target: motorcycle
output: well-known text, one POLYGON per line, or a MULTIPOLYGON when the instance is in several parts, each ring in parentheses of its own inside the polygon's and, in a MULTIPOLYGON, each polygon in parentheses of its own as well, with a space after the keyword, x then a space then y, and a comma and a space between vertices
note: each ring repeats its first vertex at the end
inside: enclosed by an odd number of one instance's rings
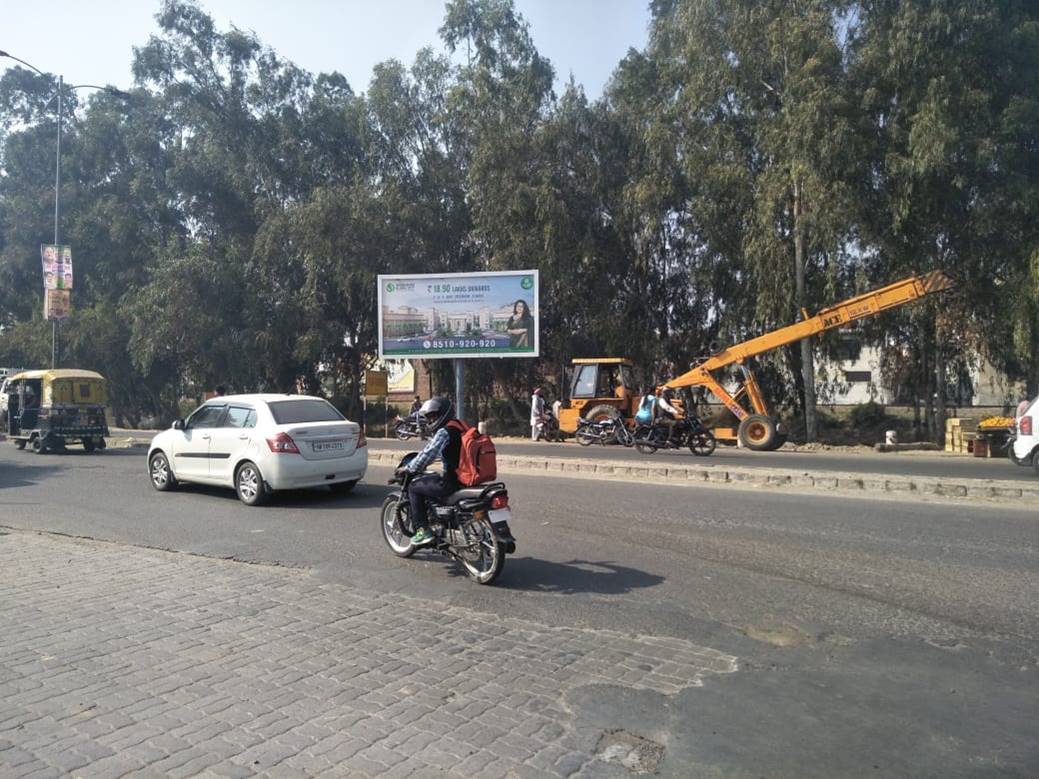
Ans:
POLYGON ((634 440, 631 433, 620 416, 616 416, 592 420, 579 418, 575 437, 578 443, 583 446, 588 446, 594 443, 605 445, 615 442, 627 447, 633 446, 634 440))
MULTIPOLYGON (((428 499, 426 505, 429 527, 436 539, 427 548, 441 553, 458 561, 468 576, 481 585, 492 584, 503 571, 506 555, 515 553, 516 543, 508 523, 511 517, 507 488, 501 481, 461 489, 441 499, 428 499)), ((417 528, 410 515, 410 505, 407 495, 408 486, 415 476, 403 469, 417 453, 410 453, 401 460, 389 484, 400 486, 383 501, 380 520, 384 539, 392 552, 400 558, 409 558, 420 548, 410 542, 417 528)))
POLYGON ((409 440, 417 437, 423 440, 428 439, 428 434, 424 422, 418 414, 411 414, 406 417, 397 417, 394 423, 394 433, 397 439, 402 440, 409 440))
POLYGON ((701 421, 696 416, 678 420, 669 441, 667 426, 638 424, 633 435, 635 448, 642 454, 651 454, 660 449, 682 449, 688 447, 694 456, 708 457, 715 451, 717 443, 713 433, 704 427, 701 421))
POLYGON ((560 428, 558 419, 553 414, 549 413, 544 416, 542 429, 540 434, 540 438, 548 442, 561 442, 564 438, 560 428))

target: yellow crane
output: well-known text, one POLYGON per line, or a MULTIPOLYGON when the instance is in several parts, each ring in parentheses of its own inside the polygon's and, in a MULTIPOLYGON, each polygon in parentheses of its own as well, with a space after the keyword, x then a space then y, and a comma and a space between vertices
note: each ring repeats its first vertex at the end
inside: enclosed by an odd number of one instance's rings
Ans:
POLYGON ((841 302, 811 315, 802 310, 802 320, 721 350, 664 385, 676 389, 704 387, 719 400, 740 420, 738 428, 714 428, 715 436, 722 440, 739 440, 746 448, 762 451, 778 448, 785 440, 785 433, 772 416, 759 386, 747 361, 765 352, 797 342, 807 337, 851 323, 947 289, 953 285, 952 280, 939 270, 922 275, 912 276, 841 302), (739 369, 742 379, 740 388, 731 394, 725 389, 718 373, 733 364, 739 369), (743 405, 749 401, 750 411, 743 405))

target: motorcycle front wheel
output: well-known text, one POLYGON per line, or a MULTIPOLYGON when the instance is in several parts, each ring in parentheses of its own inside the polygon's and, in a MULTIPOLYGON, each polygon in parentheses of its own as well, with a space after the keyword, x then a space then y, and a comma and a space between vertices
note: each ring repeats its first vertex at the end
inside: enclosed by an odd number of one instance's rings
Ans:
POLYGON ((469 547, 458 550, 458 558, 466 572, 473 580, 482 585, 491 584, 500 575, 505 563, 505 553, 489 519, 484 516, 477 516, 469 523, 466 533, 473 542, 469 547))
POLYGON ((406 500, 401 507, 399 521, 397 515, 397 504, 403 498, 398 494, 392 494, 384 500, 380 514, 380 523, 384 539, 394 554, 403 558, 407 558, 413 555, 417 548, 411 542, 409 534, 402 525, 409 525, 409 507, 406 500))
POLYGON ((406 430, 403 425, 397 425, 395 428, 395 435, 398 440, 409 440, 412 436, 406 430))
POLYGON ((710 456, 715 451, 717 444, 714 435, 709 431, 704 430, 696 433, 692 433, 689 438, 689 448, 693 455, 703 457, 710 456))

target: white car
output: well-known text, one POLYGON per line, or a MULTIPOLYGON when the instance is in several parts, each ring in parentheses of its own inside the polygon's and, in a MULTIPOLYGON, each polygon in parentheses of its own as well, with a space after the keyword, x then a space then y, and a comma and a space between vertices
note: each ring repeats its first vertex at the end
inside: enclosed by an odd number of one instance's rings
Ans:
POLYGON ((246 505, 262 504, 273 491, 327 485, 335 493, 349 493, 366 472, 368 458, 366 437, 358 424, 347 420, 336 408, 321 398, 299 395, 253 394, 216 397, 199 406, 186 420, 179 420, 152 440, 148 453, 148 471, 153 486, 160 491, 167 491, 184 482, 232 487, 246 505))

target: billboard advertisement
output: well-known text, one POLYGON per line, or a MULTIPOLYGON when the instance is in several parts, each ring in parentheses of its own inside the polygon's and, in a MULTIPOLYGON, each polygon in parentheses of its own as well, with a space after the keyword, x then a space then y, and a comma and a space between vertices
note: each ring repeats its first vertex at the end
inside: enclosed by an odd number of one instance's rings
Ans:
POLYGON ((66 245, 41 245, 41 256, 45 290, 71 290, 73 286, 73 271, 71 247, 66 245))
POLYGON ((419 358, 424 359, 483 357, 537 357, 539 352, 538 274, 536 270, 429 275, 379 275, 378 280, 379 331, 379 356, 385 359, 419 358))

